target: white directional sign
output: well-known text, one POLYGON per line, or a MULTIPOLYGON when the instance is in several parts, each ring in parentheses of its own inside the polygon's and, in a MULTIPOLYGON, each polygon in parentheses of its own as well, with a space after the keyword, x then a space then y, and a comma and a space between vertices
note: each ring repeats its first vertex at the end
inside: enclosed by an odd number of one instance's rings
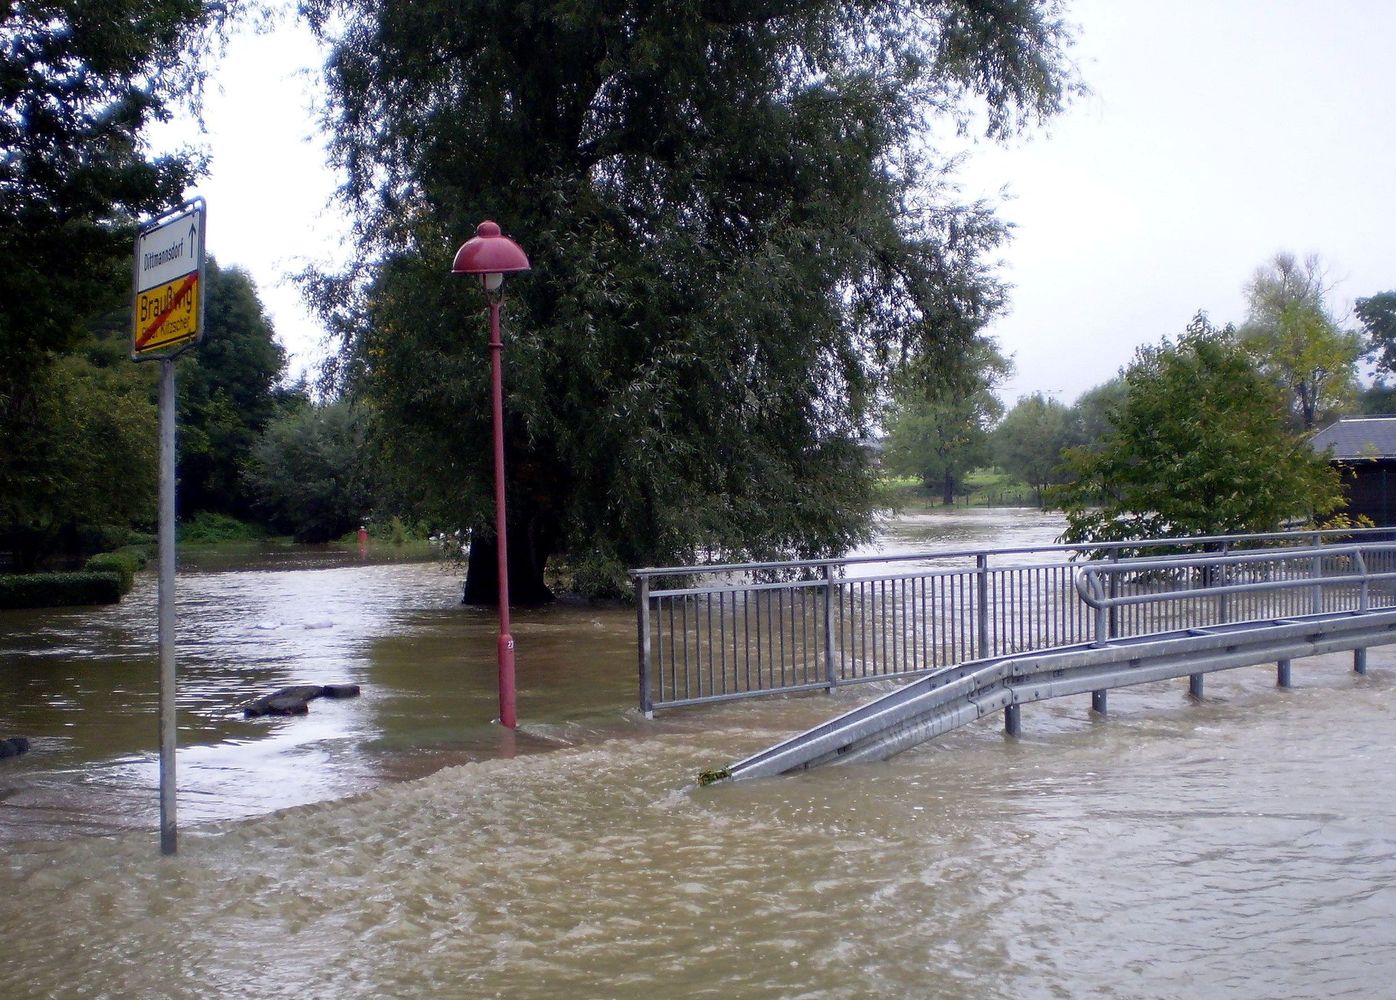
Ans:
POLYGON ((138 359, 168 356, 202 339, 203 294, 206 206, 202 198, 196 198, 168 216, 157 220, 141 231, 137 238, 134 265, 134 284, 132 357, 138 359))

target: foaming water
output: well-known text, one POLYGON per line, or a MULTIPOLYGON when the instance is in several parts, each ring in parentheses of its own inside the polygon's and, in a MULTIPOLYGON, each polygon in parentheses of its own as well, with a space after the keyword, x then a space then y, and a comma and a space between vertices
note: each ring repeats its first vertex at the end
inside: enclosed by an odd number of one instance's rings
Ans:
POLYGON ((1107 996, 1368 996, 1396 970, 1396 809, 1391 792, 1352 779, 1391 757, 1392 659, 1373 657, 1373 678, 1352 678, 1340 657, 1304 663, 1304 687, 1278 693, 1257 670, 1230 676, 1204 704, 1189 704, 1178 685, 1154 685, 1113 702, 1110 722, 1088 722, 1084 709, 1025 712, 1025 739, 1010 742, 986 724, 890 762, 702 789, 691 784, 697 769, 757 748, 813 712, 791 702, 721 708, 706 725, 446 768, 423 780, 381 786, 356 798, 203 828, 185 838, 179 858, 158 859, 147 836, 76 840, 9 855, 1 869, 12 890, 0 904, 3 995, 350 996, 1107 996))
MULTIPOLYGON (((1396 794, 1385 779, 1396 747, 1396 655, 1373 649, 1365 678, 1342 655, 1295 662, 1295 688, 1277 691, 1271 668, 1208 675, 1205 701, 1190 702, 1183 682, 1112 691, 1109 718, 1091 717, 1085 697, 1025 707, 1022 738, 1009 740, 988 720, 887 762, 697 789, 697 772, 741 757, 868 696, 870 691, 723 705, 646 722, 634 712, 629 614, 567 608, 529 615, 529 657, 550 665, 521 684, 521 735, 454 717, 489 706, 493 654, 489 616, 472 616, 424 584, 426 608, 378 609, 390 632, 354 639, 351 625, 323 645, 325 670, 358 669, 378 693, 192 749, 220 756, 258 788, 263 767, 282 775, 377 760, 351 796, 259 814, 240 804, 185 828, 178 857, 160 858, 150 829, 107 836, 13 842, 0 865, 0 996, 334 997, 422 996, 579 997, 1311 997, 1383 995, 1396 967, 1396 794), (394 759, 422 769, 458 760, 414 781, 391 781, 394 759), (478 665, 459 646, 485 645, 478 665), (586 664, 618 657, 608 673, 586 664)), ((73 765, 71 778, 146 764, 138 756, 125 764, 73 765)), ((256 669, 300 681, 287 662, 274 656, 256 669)), ((388 571, 383 593, 414 586, 388 571)), ((337 614, 329 595, 314 614, 337 614)), ((215 801, 233 792, 203 785, 215 801)))

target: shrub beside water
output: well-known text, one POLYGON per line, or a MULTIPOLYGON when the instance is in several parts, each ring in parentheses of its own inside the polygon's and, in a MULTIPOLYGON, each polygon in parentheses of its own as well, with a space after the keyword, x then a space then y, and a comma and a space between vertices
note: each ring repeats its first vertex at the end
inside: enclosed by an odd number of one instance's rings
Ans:
POLYGON ((123 593, 121 575, 114 571, 83 571, 59 573, 11 575, 0 575, 0 609, 59 607, 118 603, 123 593))
POLYGON ((231 542, 257 541, 265 537, 265 532, 259 527, 226 515, 209 512, 202 512, 178 526, 178 542, 185 544, 213 544, 231 542))
POLYGON ((116 573, 120 582, 120 594, 124 595, 130 591, 133 584, 134 575, 145 563, 131 552, 123 551, 98 553, 88 559, 84 567, 87 572, 116 573))

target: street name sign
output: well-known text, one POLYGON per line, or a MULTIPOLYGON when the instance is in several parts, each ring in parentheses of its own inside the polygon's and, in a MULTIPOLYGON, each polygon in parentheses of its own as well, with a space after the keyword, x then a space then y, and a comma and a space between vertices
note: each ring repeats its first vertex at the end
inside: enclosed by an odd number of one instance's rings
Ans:
POLYGON ((206 205, 202 198, 196 198, 142 228, 136 240, 134 264, 132 339, 132 358, 136 360, 170 357, 199 342, 203 333, 203 320, 206 205))

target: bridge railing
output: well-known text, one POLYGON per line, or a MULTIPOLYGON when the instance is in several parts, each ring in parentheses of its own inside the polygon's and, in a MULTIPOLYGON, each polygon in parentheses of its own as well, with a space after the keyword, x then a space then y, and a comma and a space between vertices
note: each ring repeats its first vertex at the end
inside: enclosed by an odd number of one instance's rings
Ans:
MULTIPOLYGON (((805 561, 635 569, 640 705, 643 712, 779 693, 909 677, 967 660, 1224 622, 1344 609, 1360 600, 1360 587, 1336 570, 1355 542, 1391 538, 1390 529, 1347 529, 924 553, 805 561), (1120 570, 1080 578, 1083 557, 1120 570), (1306 580, 1307 587, 1248 586, 1282 580, 1306 580), (1082 596, 1096 593, 1107 604, 1093 607, 1082 596)), ((1362 557, 1384 569, 1396 569, 1396 552, 1367 546, 1362 557)))
POLYGON ((1093 640, 1097 645, 1119 637, 1197 626, 1199 618, 1210 618, 1212 624, 1276 619, 1338 611, 1366 611, 1396 607, 1396 542, 1373 542, 1365 544, 1235 552, 1216 555, 1124 560, 1080 565, 1075 571, 1075 585, 1080 598, 1094 610, 1093 640), (1122 615, 1127 627, 1119 627, 1122 615))

